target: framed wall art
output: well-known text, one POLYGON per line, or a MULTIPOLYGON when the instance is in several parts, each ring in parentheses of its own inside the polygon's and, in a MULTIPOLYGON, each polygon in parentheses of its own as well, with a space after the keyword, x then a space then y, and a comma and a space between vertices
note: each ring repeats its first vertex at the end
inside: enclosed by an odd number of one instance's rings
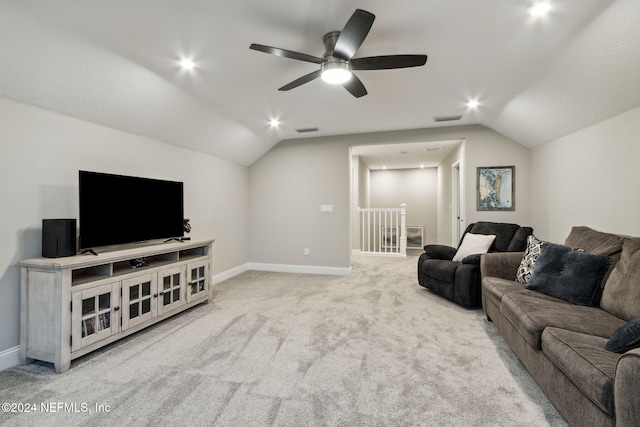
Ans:
POLYGON ((422 249, 424 246, 424 226, 407 226, 406 229, 407 249, 422 249))
POLYGON ((477 211, 515 211, 515 166, 498 166, 494 167, 477 167, 477 211))

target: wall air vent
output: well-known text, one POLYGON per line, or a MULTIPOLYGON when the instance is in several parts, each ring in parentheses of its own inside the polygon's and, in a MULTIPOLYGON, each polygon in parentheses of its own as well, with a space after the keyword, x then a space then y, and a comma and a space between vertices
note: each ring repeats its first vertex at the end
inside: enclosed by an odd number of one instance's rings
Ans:
POLYGON ((433 118, 435 122, 455 121, 459 120, 463 117, 460 115, 456 116, 436 116, 433 118))
POLYGON ((320 129, 314 127, 312 128, 300 128, 295 130, 299 133, 305 133, 316 132, 320 129))

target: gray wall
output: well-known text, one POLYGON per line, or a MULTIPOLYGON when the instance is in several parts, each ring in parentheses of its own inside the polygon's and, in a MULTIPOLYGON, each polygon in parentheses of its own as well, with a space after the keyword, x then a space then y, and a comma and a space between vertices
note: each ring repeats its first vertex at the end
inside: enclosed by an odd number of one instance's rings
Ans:
POLYGON ((533 150, 532 157, 532 221, 538 238, 562 243, 573 225, 583 225, 604 231, 636 236, 640 236, 640 192, 636 186, 639 180, 638 163, 640 156, 640 106, 607 120, 573 133, 533 150))
POLYGON ((351 156, 351 192, 350 197, 352 202, 351 205, 351 248, 354 250, 360 250, 360 245, 359 213, 357 208, 366 208, 370 207, 370 171, 368 167, 363 161, 360 156, 351 156))
MULTIPOLYGON (((466 149, 463 173, 465 192, 465 218, 467 222, 481 220, 501 221, 529 224, 529 198, 530 150, 483 126, 473 125, 413 130, 291 140, 281 142, 250 167, 251 215, 250 257, 252 262, 349 268, 350 262, 350 183, 352 178, 349 163, 349 146, 398 143, 403 142, 424 142, 459 139, 465 140, 466 149), (475 212, 475 175, 477 166, 498 166, 514 164, 517 168, 518 191, 516 212, 475 212), (333 214, 320 214, 320 204, 334 204, 333 214), (303 250, 310 247, 311 256, 304 256, 303 250)), ((438 205, 438 218, 442 209, 447 209, 438 205)))
MULTIPOLYGON (((371 171, 371 207, 377 208, 398 207, 402 202, 407 204, 406 226, 424 226, 424 244, 437 243, 437 168, 431 168, 419 169, 381 170, 371 171)), ((412 249, 409 253, 417 251, 412 249)))
POLYGON ((20 275, 17 260, 41 256, 41 226, 43 218, 78 218, 78 169, 183 181, 185 193, 185 215, 190 218, 193 228, 192 239, 215 237, 212 274, 217 274, 248 262, 249 224, 249 176, 247 167, 145 138, 121 132, 26 105, 0 99, 0 199, 3 203, 0 213, 0 318, 0 352, 19 345, 20 275))
POLYGON ((438 212, 437 217, 437 243, 456 247, 458 242, 452 238, 452 220, 453 216, 452 203, 453 194, 452 183, 452 168, 455 163, 462 162, 464 147, 464 141, 445 158, 437 168, 438 174, 438 182, 437 205, 438 212))
POLYGON ((250 167, 250 189, 251 205, 250 228, 250 259, 254 263, 346 268, 350 266, 350 235, 349 231, 350 215, 350 165, 347 141, 336 139, 332 140, 294 140, 281 142, 250 167), (333 213, 321 213, 320 205, 333 205, 333 213), (309 248, 310 256, 304 256, 304 248, 309 248))

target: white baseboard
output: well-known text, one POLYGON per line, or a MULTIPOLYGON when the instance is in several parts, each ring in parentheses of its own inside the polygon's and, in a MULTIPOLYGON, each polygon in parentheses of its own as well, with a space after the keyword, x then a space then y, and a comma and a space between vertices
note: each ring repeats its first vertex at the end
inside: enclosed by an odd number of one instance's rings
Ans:
POLYGON ((393 253, 377 252, 361 252, 355 253, 355 252, 351 254, 354 255, 370 256, 377 257, 401 257, 403 258, 407 256, 406 254, 393 253))
POLYGON ((249 267, 249 263, 244 263, 246 264, 241 265, 217 274, 213 276, 212 281, 212 285, 216 286, 215 285, 225 280, 229 279, 246 271, 250 269, 249 267))
POLYGON ((277 264, 263 263, 246 263, 217 274, 212 277, 212 286, 216 286, 215 285, 249 270, 274 272, 295 273, 329 275, 349 275, 351 272, 351 268, 326 267, 320 266, 298 265, 277 264))
POLYGON ((351 268, 326 267, 322 266, 295 265, 260 263, 249 263, 249 270, 291 273, 315 274, 324 275, 349 275, 351 272, 351 268))
POLYGON ((16 366, 21 364, 20 355, 20 345, 0 352, 0 371, 16 366))

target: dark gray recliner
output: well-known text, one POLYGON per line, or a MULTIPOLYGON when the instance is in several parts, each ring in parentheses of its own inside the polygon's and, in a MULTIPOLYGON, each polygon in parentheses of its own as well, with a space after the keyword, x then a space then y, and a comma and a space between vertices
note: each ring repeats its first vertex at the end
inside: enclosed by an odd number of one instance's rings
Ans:
MULTIPOLYGON (((460 305, 467 307, 478 307, 481 303, 480 254, 469 255, 460 262, 451 261, 457 252, 457 248, 443 245, 425 245, 424 252, 419 258, 417 270, 419 284, 435 293, 460 305)), ((497 235, 488 252, 523 252, 526 247, 527 237, 533 233, 533 229, 529 227, 522 227, 516 224, 487 222, 477 222, 469 225, 464 232, 458 246, 458 248, 467 233, 487 235, 497 235)))

